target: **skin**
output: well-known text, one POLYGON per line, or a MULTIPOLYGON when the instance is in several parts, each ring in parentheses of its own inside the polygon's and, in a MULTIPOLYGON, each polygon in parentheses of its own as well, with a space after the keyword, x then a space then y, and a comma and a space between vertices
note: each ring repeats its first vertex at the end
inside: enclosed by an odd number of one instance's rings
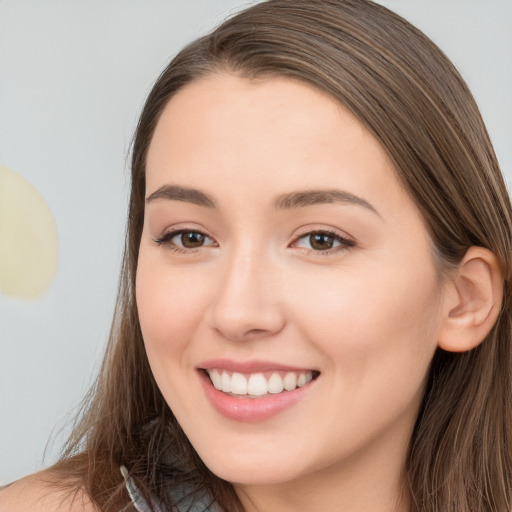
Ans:
POLYGON ((409 509, 408 496, 403 490, 405 456, 445 312, 445 291, 432 257, 429 236, 416 205, 400 185, 394 169, 379 143, 348 111, 326 95, 302 83, 282 78, 250 80, 225 73, 208 76, 183 88, 166 106, 151 142, 147 162, 147 198, 166 185, 197 189, 214 199, 216 207, 162 197, 147 201, 139 256, 136 293, 141 326, 151 367, 160 389, 194 447, 212 472, 232 483, 247 510, 284 511, 293 510, 396 511, 409 509), (226 418, 214 409, 204 393, 197 369, 203 361, 216 358, 244 361, 262 360, 321 372, 297 404, 262 422, 241 422, 226 418), (312 189, 346 191, 368 204, 344 201, 276 209, 272 202, 281 195, 312 189), (191 249, 182 246, 180 235, 157 244, 163 235, 177 229, 204 233, 204 245, 191 249), (333 249, 313 249, 310 232, 335 232, 349 243, 333 241, 333 249))
POLYGON ((91 501, 87 494, 82 490, 70 493, 68 489, 64 488, 60 479, 56 481, 56 476, 49 470, 45 470, 36 474, 28 476, 0 490, 0 511, 27 512, 35 511, 42 512, 101 512, 91 501))

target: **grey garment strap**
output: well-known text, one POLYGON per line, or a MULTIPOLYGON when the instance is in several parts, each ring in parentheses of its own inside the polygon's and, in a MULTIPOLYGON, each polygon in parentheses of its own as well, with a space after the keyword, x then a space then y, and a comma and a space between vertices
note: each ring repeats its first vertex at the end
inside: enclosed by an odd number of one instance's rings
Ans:
MULTIPOLYGON (((137 488, 130 477, 127 469, 124 465, 120 466, 120 470, 125 480, 125 484, 130 498, 135 508, 139 512, 151 512, 151 510, 145 499, 141 496, 140 496, 137 488)), ((160 508, 156 510, 160 512, 160 508)))
MULTIPOLYGON (((172 492, 179 504, 175 506, 171 512, 223 512, 220 508, 214 505, 210 505, 210 501, 207 495, 203 496, 201 499, 185 498, 185 493, 175 489, 172 492)), ((130 477, 127 468, 123 465, 120 470, 125 480, 126 487, 131 500, 137 512, 152 512, 150 507, 146 500, 141 496, 133 481, 130 477)), ((160 503, 152 501, 153 511, 160 512, 167 512, 167 509, 160 503)))

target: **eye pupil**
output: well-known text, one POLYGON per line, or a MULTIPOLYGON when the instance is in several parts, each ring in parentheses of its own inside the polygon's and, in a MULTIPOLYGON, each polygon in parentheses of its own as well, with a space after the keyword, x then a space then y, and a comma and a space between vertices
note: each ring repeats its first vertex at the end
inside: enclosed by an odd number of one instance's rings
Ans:
POLYGON ((334 244, 334 240, 332 236, 326 233, 315 233, 310 235, 310 243, 312 248, 318 250, 327 250, 332 248, 334 244))
POLYGON ((188 248, 192 248, 201 247, 204 243, 205 239, 205 235, 198 232, 183 232, 181 235, 181 242, 184 247, 188 248))

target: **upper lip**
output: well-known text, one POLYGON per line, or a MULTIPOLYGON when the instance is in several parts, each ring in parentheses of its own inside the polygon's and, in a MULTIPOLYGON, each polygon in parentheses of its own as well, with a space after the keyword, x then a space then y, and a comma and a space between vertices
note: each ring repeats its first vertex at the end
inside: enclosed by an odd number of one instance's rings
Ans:
POLYGON ((220 358, 221 359, 213 359, 202 362, 198 365, 198 369, 208 370, 209 369, 221 369, 233 372, 243 373, 247 374, 252 373, 274 371, 292 371, 296 372, 307 371, 316 371, 312 368, 293 366, 275 362, 259 360, 243 361, 236 361, 236 360, 220 358))

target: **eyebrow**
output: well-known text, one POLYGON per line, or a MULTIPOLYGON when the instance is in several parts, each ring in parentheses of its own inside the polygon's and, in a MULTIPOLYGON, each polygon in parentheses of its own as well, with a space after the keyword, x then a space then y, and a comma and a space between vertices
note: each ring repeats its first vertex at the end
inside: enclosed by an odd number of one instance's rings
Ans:
POLYGON ((187 202, 209 208, 217 208, 217 202, 213 197, 199 190, 193 188, 183 187, 175 185, 163 185, 146 198, 146 204, 158 199, 163 199, 187 202))
MULTIPOLYGON (((379 212, 370 203, 364 199, 347 191, 336 189, 320 189, 318 190, 312 190, 296 191, 279 195, 273 202, 273 207, 280 210, 286 210, 321 204, 326 204, 339 203, 360 206, 365 208, 380 216, 379 212)), ((163 199, 187 202, 200 206, 211 208, 218 208, 218 202, 210 195, 197 189, 173 185, 163 185, 146 198, 146 204, 158 199, 163 199)))
POLYGON ((274 207, 278 209, 291 209, 320 204, 339 203, 361 206, 380 216, 376 208, 364 199, 347 191, 335 189, 307 190, 288 193, 278 196, 273 203, 274 207))

